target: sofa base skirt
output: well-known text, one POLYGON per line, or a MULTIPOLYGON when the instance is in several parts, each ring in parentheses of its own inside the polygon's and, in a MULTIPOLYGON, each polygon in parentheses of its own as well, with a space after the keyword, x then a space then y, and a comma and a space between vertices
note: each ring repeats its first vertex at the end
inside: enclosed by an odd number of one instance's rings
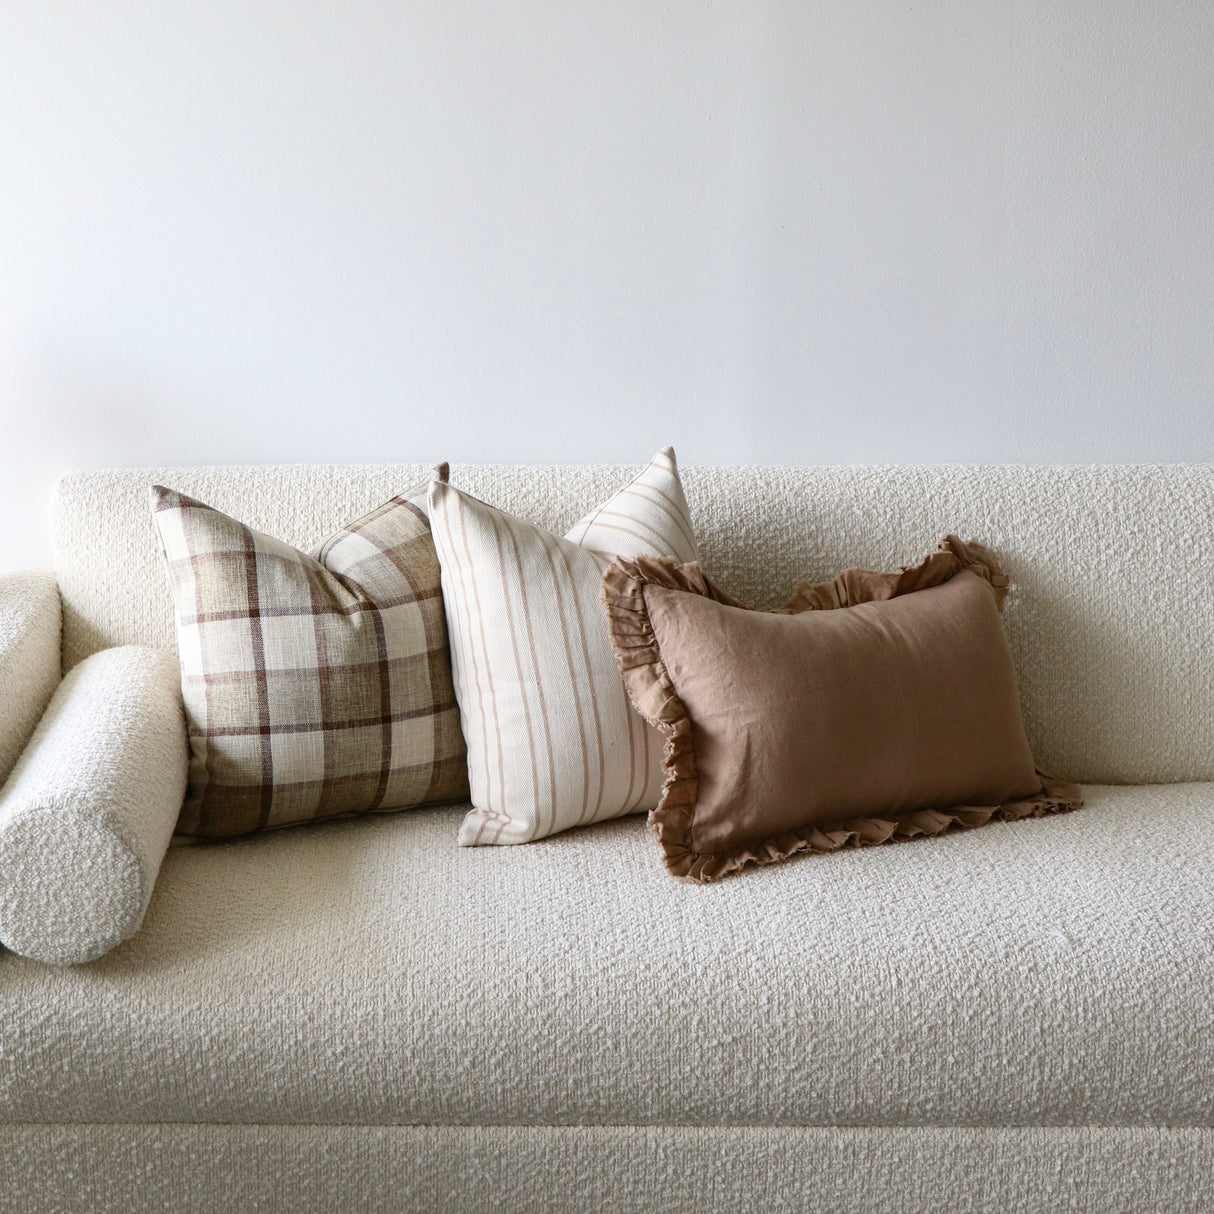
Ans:
POLYGON ((527 1214, 642 1211, 646 1214, 703 1214, 707 1211, 813 1211, 817 1214, 908 1214, 944 1210, 1015 1212, 1199 1211, 1214 1208, 1214 1130, 1202 1128, 1078 1128, 428 1127, 83 1124, 67 1125, 11 1124, 0 1128, 0 1210, 25 1214, 184 1211, 202 1214, 258 1211, 465 1214, 488 1210, 527 1214))

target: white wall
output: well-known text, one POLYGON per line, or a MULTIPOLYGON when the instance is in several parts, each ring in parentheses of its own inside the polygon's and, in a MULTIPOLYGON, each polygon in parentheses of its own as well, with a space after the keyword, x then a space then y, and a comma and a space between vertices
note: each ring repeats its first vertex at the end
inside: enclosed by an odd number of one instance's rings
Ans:
POLYGON ((52 479, 75 466, 139 463, 397 459, 639 461, 672 440, 684 462, 946 460, 1068 461, 1214 459, 1214 77, 1214 5, 1205 0, 919 0, 672 0, 668 3, 315 0, 1 0, 0 26, 0 567, 49 560, 42 520, 52 479))

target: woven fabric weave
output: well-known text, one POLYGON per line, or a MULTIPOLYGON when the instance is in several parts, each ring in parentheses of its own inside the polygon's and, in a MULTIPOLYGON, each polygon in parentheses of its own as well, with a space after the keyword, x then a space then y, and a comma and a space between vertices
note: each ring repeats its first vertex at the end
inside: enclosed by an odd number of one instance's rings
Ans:
POLYGON ((672 450, 659 452, 641 474, 561 538, 436 480, 431 486, 430 503, 451 641, 455 685, 468 746, 472 808, 461 827, 459 841, 466 845, 524 843, 572 827, 654 808, 661 792, 661 738, 630 706, 612 652, 597 587, 614 551, 695 559, 696 545, 672 450))
POLYGON ((166 557, 175 604, 182 685, 191 741, 190 783, 178 834, 206 840, 350 813, 457 799, 466 794, 466 761, 450 674, 438 568, 424 503, 428 481, 387 502, 334 534, 306 554, 186 495, 157 485, 152 491, 153 511, 166 557))

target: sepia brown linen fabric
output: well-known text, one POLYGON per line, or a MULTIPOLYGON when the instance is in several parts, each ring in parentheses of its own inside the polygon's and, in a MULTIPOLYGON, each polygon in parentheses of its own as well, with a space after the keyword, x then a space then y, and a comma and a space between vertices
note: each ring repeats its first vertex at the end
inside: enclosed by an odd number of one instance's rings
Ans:
POLYGON ((152 505, 174 596, 182 686, 191 744, 189 788, 178 825, 178 837, 213 839, 356 812, 459 799, 467 795, 466 756, 452 684, 437 560, 425 506, 428 480, 347 525, 306 554, 186 495, 156 485, 152 490, 152 505))
POLYGON ((602 589, 614 646, 629 693, 641 714, 667 734, 665 790, 650 819, 671 872, 698 881, 712 880, 751 862, 768 863, 801 851, 828 851, 1076 808, 1082 803, 1079 789, 1037 773, 1022 724, 1014 670, 1000 615, 1009 582, 985 547, 949 536, 922 563, 889 574, 850 569, 828 583, 800 585, 790 605, 776 613, 747 609, 716 590, 698 567, 663 559, 618 560, 605 572, 602 589))

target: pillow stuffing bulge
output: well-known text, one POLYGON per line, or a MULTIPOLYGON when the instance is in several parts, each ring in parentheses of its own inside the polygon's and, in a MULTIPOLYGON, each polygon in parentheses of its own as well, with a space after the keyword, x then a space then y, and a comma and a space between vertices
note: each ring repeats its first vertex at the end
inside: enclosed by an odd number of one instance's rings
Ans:
POLYGON ((1008 581, 984 547, 949 536, 926 561, 886 575, 854 569, 818 586, 803 585, 784 612, 752 611, 722 597, 698 569, 667 560, 617 561, 604 576, 603 597, 620 666, 634 704, 669 740, 663 796, 651 819, 672 873, 709 881, 750 863, 767 863, 801 851, 823 851, 1074 808, 1082 803, 1079 789, 1038 774, 1024 733, 1012 661, 999 617, 1008 581))
POLYGON ((437 560, 425 508, 428 481, 371 511, 306 554, 193 499, 157 485, 151 497, 174 597, 182 680, 191 744, 190 781, 178 835, 207 840, 356 812, 459 799, 466 793, 466 761, 451 681, 437 560))
POLYGON ((661 738, 631 707, 616 667, 597 591, 612 553, 668 555, 695 561, 697 549, 673 451, 659 452, 640 475, 561 537, 500 511, 441 481, 431 484, 430 511, 441 568, 456 691, 468 747, 472 808, 461 828, 458 841, 466 845, 525 843, 576 826, 653 808, 661 792, 661 738))

